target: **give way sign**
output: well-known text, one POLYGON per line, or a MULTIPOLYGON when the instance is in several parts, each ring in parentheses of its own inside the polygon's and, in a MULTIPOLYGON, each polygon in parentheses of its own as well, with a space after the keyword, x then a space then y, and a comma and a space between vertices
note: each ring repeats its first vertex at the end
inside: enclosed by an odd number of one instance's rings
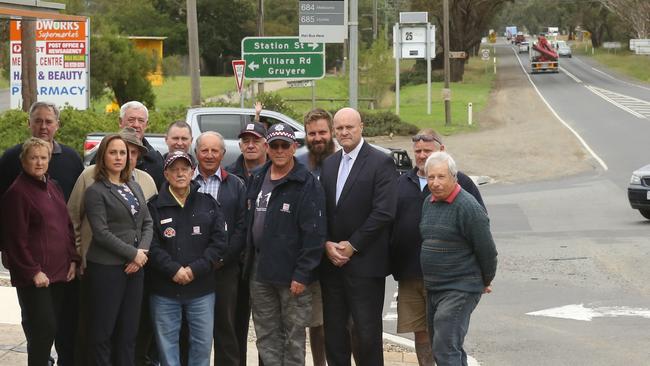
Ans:
POLYGON ((239 94, 240 93, 242 92, 243 83, 244 79, 244 73, 246 64, 246 60, 233 60, 232 63, 233 71, 236 79, 236 83, 239 94))

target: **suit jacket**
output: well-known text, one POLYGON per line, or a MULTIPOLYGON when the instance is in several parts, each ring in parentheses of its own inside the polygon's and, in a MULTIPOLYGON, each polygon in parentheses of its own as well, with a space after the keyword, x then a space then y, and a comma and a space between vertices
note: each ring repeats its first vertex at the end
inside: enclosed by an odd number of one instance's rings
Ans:
POLYGON ((320 266, 322 277, 341 270, 346 274, 362 277, 385 277, 389 272, 388 248, 390 227, 395 215, 397 204, 397 174, 393 159, 364 142, 348 176, 337 204, 335 199, 338 171, 342 156, 342 149, 333 154, 324 161, 320 178, 326 195, 328 233, 327 240, 335 242, 348 240, 357 251, 342 268, 335 267, 325 255, 320 266))
POLYGON ((92 230, 92 239, 87 254, 87 260, 96 263, 108 265, 115 265, 126 264, 134 259, 138 249, 149 249, 153 233, 152 221, 142 189, 136 182, 130 180, 127 184, 138 200, 140 204, 139 212, 133 217, 126 202, 117 191, 116 187, 107 181, 103 180, 94 183, 86 190, 84 203, 88 220, 92 230))
MULTIPOLYGON (((78 253, 82 259, 82 267, 86 268, 86 256, 92 237, 92 231, 86 213, 84 202, 85 190, 94 183, 95 165, 89 165, 82 173, 77 180, 71 193, 67 205, 67 209, 74 227, 75 241, 75 245, 78 253)), ((143 190, 144 198, 148 200, 158 193, 155 182, 149 174, 136 168, 133 172, 135 180, 143 190)))

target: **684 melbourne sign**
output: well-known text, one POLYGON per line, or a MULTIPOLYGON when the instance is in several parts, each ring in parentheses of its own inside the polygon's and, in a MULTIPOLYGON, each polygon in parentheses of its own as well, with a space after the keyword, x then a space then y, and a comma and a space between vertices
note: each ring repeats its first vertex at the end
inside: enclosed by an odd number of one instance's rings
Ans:
POLYGON ((300 42, 298 37, 247 37, 242 40, 242 58, 246 61, 245 78, 257 80, 270 79, 319 79, 325 76, 325 51, 323 43, 306 43, 300 42))

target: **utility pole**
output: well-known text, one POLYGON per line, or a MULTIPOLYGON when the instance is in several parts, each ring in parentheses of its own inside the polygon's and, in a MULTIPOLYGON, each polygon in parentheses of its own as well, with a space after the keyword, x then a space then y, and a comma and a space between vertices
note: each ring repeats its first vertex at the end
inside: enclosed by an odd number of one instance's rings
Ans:
POLYGON ((20 21, 21 25, 21 56, 22 60, 21 65, 21 84, 22 110, 28 112, 32 104, 37 101, 36 54, 35 27, 37 19, 33 18, 24 18, 20 21))
POLYGON ((451 125, 451 92, 449 87, 450 79, 449 39, 449 0, 443 0, 443 25, 444 31, 443 36, 444 58, 444 87, 443 94, 445 110, 445 126, 451 125))
POLYGON ((350 0, 350 6, 349 15, 350 13, 349 24, 349 103, 351 108, 358 109, 358 55, 359 51, 358 44, 358 0, 350 0))
POLYGON ((200 79, 199 52, 198 32, 197 17, 196 0, 187 0, 186 7, 187 5, 187 18, 188 34, 189 56, 190 69, 191 83, 191 102, 192 106, 201 106, 200 79))
MULTIPOLYGON (((258 9, 257 26, 258 36, 264 36, 264 0, 258 0, 258 9)), ((258 82, 258 94, 264 93, 264 83, 265 82, 262 81, 258 82)))

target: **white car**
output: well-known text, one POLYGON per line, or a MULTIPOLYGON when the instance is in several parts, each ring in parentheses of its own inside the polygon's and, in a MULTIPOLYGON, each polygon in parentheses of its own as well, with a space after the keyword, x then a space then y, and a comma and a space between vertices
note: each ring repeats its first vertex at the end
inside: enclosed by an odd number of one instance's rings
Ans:
POLYGON ((518 48, 518 52, 520 53, 524 52, 528 52, 529 50, 530 45, 528 41, 524 41, 524 42, 519 43, 518 48))
POLYGON ((559 40, 561 41, 557 41, 555 46, 559 56, 562 57, 567 57, 571 58, 572 56, 572 52, 570 47, 565 41, 559 40))

